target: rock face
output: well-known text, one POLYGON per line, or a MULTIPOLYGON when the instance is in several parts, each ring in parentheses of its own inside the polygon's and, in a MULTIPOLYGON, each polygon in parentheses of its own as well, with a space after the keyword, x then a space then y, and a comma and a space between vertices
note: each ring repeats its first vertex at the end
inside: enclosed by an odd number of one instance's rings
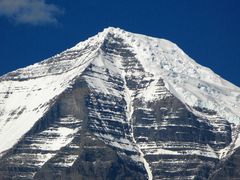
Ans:
POLYGON ((216 75, 210 70, 201 66, 191 59, 173 43, 164 40, 131 33, 115 28, 108 28, 97 35, 53 57, 39 63, 8 73, 0 78, 0 179, 95 179, 217 179, 233 179, 239 178, 239 151, 240 141, 239 137, 240 107, 240 89, 216 75))

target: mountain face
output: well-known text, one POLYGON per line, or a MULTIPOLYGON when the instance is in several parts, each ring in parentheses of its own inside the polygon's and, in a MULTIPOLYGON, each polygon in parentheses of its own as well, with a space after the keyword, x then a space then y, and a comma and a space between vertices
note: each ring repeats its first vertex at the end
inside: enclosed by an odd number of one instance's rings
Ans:
POLYGON ((107 28, 102 32, 53 57, 39 63, 8 73, 0 78, 0 179, 6 180, 11 179, 100 179, 209 179, 214 180, 240 178, 240 126, 240 89, 217 75, 209 69, 198 64, 174 44, 166 40, 146 36, 127 32, 117 28, 107 28))

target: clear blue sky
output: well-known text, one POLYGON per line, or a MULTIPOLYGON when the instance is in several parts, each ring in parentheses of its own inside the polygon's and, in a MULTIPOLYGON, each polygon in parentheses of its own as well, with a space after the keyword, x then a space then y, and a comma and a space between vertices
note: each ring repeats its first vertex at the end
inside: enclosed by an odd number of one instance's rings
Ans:
POLYGON ((240 0, 134 0, 40 0, 0 0, 0 75, 8 72, 34 63, 49 57, 64 50, 89 37, 109 26, 119 27, 129 31, 167 39, 172 41, 179 45, 184 51, 199 63, 209 67, 221 76, 239 86, 240 86, 240 0))

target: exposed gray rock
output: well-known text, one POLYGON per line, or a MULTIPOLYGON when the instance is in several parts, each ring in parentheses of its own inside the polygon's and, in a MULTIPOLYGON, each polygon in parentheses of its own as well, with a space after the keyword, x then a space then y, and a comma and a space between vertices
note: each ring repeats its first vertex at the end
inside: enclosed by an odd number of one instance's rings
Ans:
MULTIPOLYGON (((0 161, 0 180, 21 179, 81 179, 85 180, 126 179, 210 179, 214 180, 221 179, 239 179, 239 150, 234 150, 235 145, 239 132, 235 124, 231 122, 217 110, 201 106, 191 106, 185 102, 169 87, 168 80, 161 76, 156 76, 153 72, 147 71, 147 67, 143 65, 140 56, 133 50, 133 46, 119 35, 110 31, 101 36, 97 35, 98 42, 93 38, 77 46, 38 64, 14 71, 0 78, 0 82, 23 82, 34 81, 44 77, 55 78, 59 88, 64 90, 54 96, 48 101, 42 102, 33 110, 40 113, 41 109, 46 109, 40 119, 37 119, 34 123, 11 148, 1 154, 0 161), (63 74, 67 74, 64 81, 59 81, 63 74), (75 77, 68 72, 75 72, 75 77), (220 152, 226 151, 224 155, 220 152)), ((0 93, 5 94, 0 100, 0 104, 12 96, 14 91, 23 92, 27 89, 29 93, 42 92, 46 87, 34 85, 30 89, 23 87, 10 87, 5 91, 0 93)), ((17 119, 29 110, 29 107, 20 105, 17 109, 12 110, 7 119, 0 120, 6 124, 17 119)), ((222 93, 219 89, 209 88, 201 83, 196 83, 196 89, 207 89, 208 93, 222 93)), ((175 48, 161 53, 171 55, 178 52, 175 48)), ((170 72, 172 78, 176 78, 176 84, 179 78, 176 72, 170 72)), ((0 107, 0 117, 4 115, 5 109, 0 107)), ((143 51, 151 51, 152 46, 144 47, 143 51)), ((167 58, 163 56, 151 55, 155 58, 167 58)), ((179 55, 170 60, 174 61, 181 56, 179 55)), ((49 92, 45 92, 40 96, 47 96, 49 92)), ((135 42, 134 35, 130 42, 135 42)), ((51 91, 58 91, 54 87, 51 91)), ((29 117, 28 121, 36 117, 29 117)), ((163 63, 163 67, 168 65, 163 63)))

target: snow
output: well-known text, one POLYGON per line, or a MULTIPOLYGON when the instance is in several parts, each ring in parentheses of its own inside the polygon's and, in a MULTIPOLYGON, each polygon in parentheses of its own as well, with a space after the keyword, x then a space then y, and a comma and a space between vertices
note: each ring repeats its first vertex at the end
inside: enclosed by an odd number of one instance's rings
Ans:
POLYGON ((116 139, 115 137, 110 134, 104 134, 98 133, 98 134, 96 133, 95 135, 100 138, 104 140, 104 142, 114 147, 119 149, 123 149, 127 151, 136 151, 136 149, 133 145, 128 139, 124 138, 120 138, 116 139))
MULTIPOLYGON (((137 96, 142 97, 147 101, 153 101, 159 98, 171 95, 169 94, 161 94, 161 89, 158 89, 157 82, 159 79, 163 79, 166 88, 176 97, 189 107, 196 107, 205 108, 209 110, 216 111, 219 116, 226 119, 237 127, 240 123, 240 88, 225 80, 208 68, 205 67, 198 64, 181 50, 177 45, 169 41, 163 39, 155 38, 133 33, 130 33, 117 28, 109 28, 104 31, 105 32, 111 33, 125 41, 130 47, 136 58, 139 60, 145 71, 153 75, 151 78, 153 81, 148 85, 146 89, 142 90, 137 96)), ((240 146, 239 136, 235 136, 233 139, 237 138, 234 149, 240 146)))
MULTIPOLYGON (((240 89, 234 85, 226 81, 209 69, 198 64, 188 56, 176 45, 170 41, 127 32, 123 33, 117 29, 109 29, 115 33, 118 33, 120 37, 124 39, 132 47, 134 52, 146 71, 153 74, 156 80, 160 78, 164 79, 166 86, 169 90, 173 94, 189 106, 198 106, 217 111, 221 115, 226 118, 232 123, 239 124, 240 120, 240 103, 236 100, 240 93, 240 89), (197 88, 200 83, 203 88, 197 88), (128 36, 124 35, 127 33, 128 36)), ((146 100, 150 101, 154 99, 153 95, 156 88, 154 81, 148 88, 146 99, 146 100)))
MULTIPOLYGON (((45 65, 42 67, 40 63, 25 68, 25 74, 19 76, 16 78, 24 78, 28 77, 28 79, 19 81, 15 80, 4 80, 0 82, 0 142, 1 140, 0 149, 0 154, 12 147, 15 143, 19 141, 22 136, 31 129, 34 124, 44 115, 51 106, 56 98, 73 84, 76 77, 78 77, 85 69, 91 61, 86 61, 84 57, 77 58, 75 65, 77 66, 69 70, 64 73, 56 74, 51 74, 43 76, 42 77, 41 73, 45 74, 45 65), (35 68, 44 70, 41 72, 37 72, 34 74, 35 68)), ((89 56, 90 60, 95 56, 95 52, 91 52, 89 56)), ((24 72, 24 68, 20 70, 24 72)), ((60 67, 63 64, 59 64, 60 67)))
POLYGON ((64 158, 64 162, 60 163, 55 163, 56 166, 63 167, 71 167, 74 163, 78 157, 78 155, 70 155, 72 156, 68 156, 65 160, 64 158))
POLYGON ((74 137, 74 134, 79 130, 77 129, 72 129, 64 127, 60 127, 56 129, 56 128, 49 129, 45 131, 44 131, 40 134, 46 137, 48 137, 42 141, 41 138, 39 142, 38 142, 31 144, 32 148, 32 149, 36 149, 47 150, 56 151, 70 143, 74 137), (52 136, 55 138, 50 138, 52 136))
POLYGON ((158 88, 157 84, 158 80, 157 79, 155 80, 152 82, 151 82, 149 86, 145 89, 144 90, 142 94, 142 95, 145 99, 145 101, 153 101, 157 99, 155 98, 160 98, 159 95, 155 95, 157 90, 158 90, 158 88))
MULTIPOLYGON (((132 96, 133 96, 134 91, 130 90, 126 85, 126 81, 125 83, 125 92, 124 94, 125 100, 127 104, 127 120, 131 125, 131 134, 133 141, 137 146, 139 149, 140 155, 140 159, 143 163, 148 175, 148 179, 151 180, 153 179, 153 177, 150 165, 149 164, 144 157, 144 154, 141 149, 138 145, 135 139, 133 130, 134 132, 133 128, 132 115, 134 111, 133 102, 132 96)), ((122 73, 123 78, 125 79, 125 75, 126 75, 124 71, 122 73)))
MULTIPOLYGON (((61 93, 71 87, 77 77, 81 76, 90 63, 93 65, 93 73, 89 76, 84 76, 90 88, 94 89, 95 91, 120 97, 124 97, 127 104, 127 119, 128 123, 132 124, 131 116, 133 112, 132 97, 136 93, 125 86, 125 91, 122 92, 114 88, 112 83, 108 82, 109 74, 104 74, 106 67, 112 77, 123 79, 130 74, 126 74, 122 65, 123 59, 119 56, 110 57, 105 55, 100 48, 105 38, 110 33, 117 37, 121 37, 130 47, 135 56, 140 62, 146 72, 152 75, 150 84, 135 95, 139 98, 142 97, 147 102, 153 101, 164 96, 169 96, 172 94, 190 107, 196 106, 216 111, 218 115, 226 119, 235 126, 239 126, 240 118, 240 88, 223 79, 211 70, 198 64, 188 56, 175 44, 167 40, 150 37, 138 34, 130 33, 120 29, 109 27, 97 35, 51 58, 39 63, 18 70, 5 75, 0 78, 0 155, 12 147, 20 140, 49 109, 61 93), (158 86, 159 79, 163 79, 165 87, 158 86), (166 88, 170 93, 166 93, 162 88, 166 88)), ((153 179, 150 166, 144 157, 144 151, 145 147, 137 144, 134 138, 132 129, 132 138, 137 147, 130 140, 122 138, 116 140, 109 134, 96 134, 96 136, 102 138, 108 143, 115 147, 131 151, 140 151, 140 157, 134 157, 143 163, 148 173, 149 179, 153 179)), ((61 138, 47 141, 45 143, 35 144, 36 147, 45 150, 58 150, 68 144, 76 131, 74 130, 62 127, 52 132, 58 134, 61 138)), ((202 154, 202 150, 189 151, 188 153, 212 157, 218 157, 211 148, 206 147, 206 154, 202 154)), ((158 147, 150 153, 164 154, 177 152, 158 147)), ((233 150, 240 146, 240 139, 238 130, 234 140, 233 150)), ((219 152, 221 157, 229 151, 229 146, 227 148, 219 152)), ((142 76, 143 74, 136 71, 134 76, 142 76)), ((123 122, 123 120, 118 118, 109 120, 123 122)), ((157 127, 156 123, 151 125, 149 127, 157 127)), ((176 118, 173 115, 165 118, 176 118)), ((47 159, 51 158, 50 155, 45 155, 47 159)), ((144 108, 145 111, 152 109, 144 108)), ((68 160, 71 166, 72 161, 68 160)), ((107 103, 114 104, 112 101, 107 103)), ((46 134, 51 132, 45 131, 46 134)), ((61 164, 64 166, 68 164, 61 164)))
MULTIPOLYGON (((175 44, 166 40, 127 32, 118 28, 109 27, 97 35, 98 41, 103 41, 107 34, 111 32, 115 36, 120 37, 133 48, 132 50, 140 61, 146 71, 154 75, 155 81, 150 84, 143 94, 147 101, 153 101, 156 97, 155 93, 157 89, 156 84, 158 79, 160 78, 164 79, 166 86, 169 90, 172 93, 183 102, 190 106, 198 106, 217 111, 220 115, 224 117, 232 123, 239 124, 240 120, 240 101, 239 103, 240 92, 239 88, 223 79, 211 70, 198 64, 188 56, 175 44)), ((91 42, 94 42, 94 38, 90 38, 91 42)), ((103 63, 103 61, 98 60, 98 63, 103 63)), ((77 49, 78 45, 74 48, 77 49)))
POLYGON ((177 142, 167 142, 169 143, 163 142, 157 142, 159 143, 153 142, 148 142, 146 143, 142 142, 138 144, 140 145, 139 146, 146 155, 187 155, 185 154, 197 155, 205 157, 216 158, 218 158, 218 156, 216 152, 208 145, 202 145, 196 144, 189 142, 189 144, 185 142, 183 143, 179 142, 180 144, 175 143, 177 142), (189 150, 185 150, 186 147, 190 147, 189 150), (192 150, 191 147, 194 147, 192 150), (180 150, 177 149, 179 148, 180 150))

